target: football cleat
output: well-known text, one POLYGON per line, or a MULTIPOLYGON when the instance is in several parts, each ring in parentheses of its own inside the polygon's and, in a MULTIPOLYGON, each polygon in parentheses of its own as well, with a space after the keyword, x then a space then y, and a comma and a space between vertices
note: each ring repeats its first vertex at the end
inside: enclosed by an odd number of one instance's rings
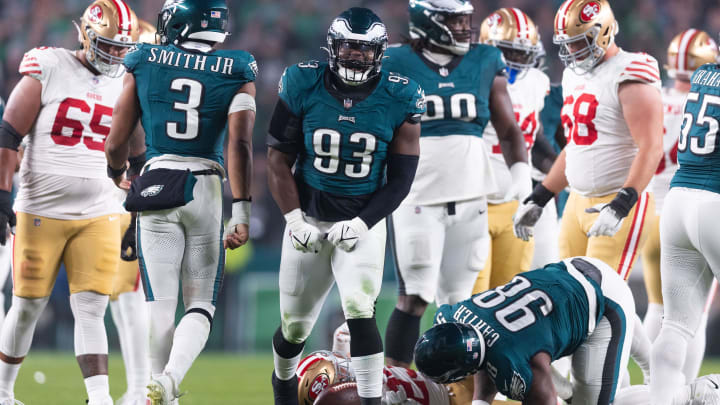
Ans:
POLYGON ((697 379, 692 383, 690 384, 691 394, 691 400, 688 405, 720 405, 720 374, 708 374, 697 379))
POLYGON ((10 399, 0 400, 0 405, 25 405, 21 401, 11 398, 10 399))
POLYGON ((174 380, 169 374, 164 373, 160 375, 152 378, 150 384, 147 386, 148 390, 147 399, 150 400, 148 405, 172 405, 175 400, 181 396, 178 392, 178 390, 174 380))

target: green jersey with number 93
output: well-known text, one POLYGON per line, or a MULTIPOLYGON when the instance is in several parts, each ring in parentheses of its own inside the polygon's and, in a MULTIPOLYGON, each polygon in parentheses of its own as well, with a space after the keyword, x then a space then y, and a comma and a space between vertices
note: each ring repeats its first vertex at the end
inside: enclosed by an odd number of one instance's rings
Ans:
POLYGON ((718 132, 720 125, 718 118, 720 114, 720 64, 706 64, 696 70, 691 79, 691 89, 687 96, 685 104, 682 125, 677 146, 679 168, 671 181, 671 187, 683 187, 706 190, 720 194, 720 150, 718 143, 718 132))
MULTIPOLYGON (((587 294, 583 286, 568 270, 564 261, 547 265, 541 269, 518 274, 507 284, 475 295, 471 298, 453 305, 441 305, 435 316, 435 323, 457 322, 471 325, 484 337, 486 348, 486 369, 495 382, 499 391, 513 399, 522 400, 530 390, 532 383, 531 357, 540 352, 547 352, 554 360, 573 353, 588 337, 590 318, 589 314, 590 306, 587 294)), ((605 299, 599 285, 593 280, 586 278, 594 290, 597 301, 596 321, 602 318, 605 306, 605 299)))
POLYGON ((289 67, 280 79, 279 95, 290 111, 302 120, 303 144, 298 154, 295 177, 314 189, 337 196, 368 196, 383 185, 385 169, 389 146, 397 129, 411 116, 421 115, 424 111, 423 92, 417 83, 405 77, 382 72, 375 89, 363 101, 355 102, 348 98, 342 101, 328 91, 324 78, 330 73, 326 62, 309 61, 289 67))
POLYGON ((245 83, 256 81, 257 65, 252 55, 243 51, 218 50, 205 53, 197 51, 183 49, 173 45, 162 46, 139 44, 123 59, 126 70, 134 75, 142 113, 142 124, 146 134, 147 159, 166 154, 203 158, 223 164, 224 129, 226 125, 229 106, 237 92, 245 83))

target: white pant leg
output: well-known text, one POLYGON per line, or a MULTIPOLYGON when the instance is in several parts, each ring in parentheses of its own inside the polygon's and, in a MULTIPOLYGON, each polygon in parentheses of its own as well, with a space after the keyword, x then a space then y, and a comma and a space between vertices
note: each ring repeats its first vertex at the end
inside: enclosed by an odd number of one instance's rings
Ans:
POLYGON ((137 239, 139 260, 144 290, 147 301, 177 300, 178 295, 180 272, 184 256, 185 240, 184 231, 179 219, 178 210, 144 211, 138 214, 137 239))
POLYGON ((0 246, 0 326, 4 320, 5 316, 4 294, 1 292, 12 269, 12 247, 13 245, 12 241, 13 235, 6 241, 6 246, 0 246))
POLYGON ((382 281, 385 253, 386 231, 386 225, 383 219, 358 240, 354 250, 350 252, 346 252, 340 249, 334 249, 331 258, 332 271, 338 286, 344 312, 346 319, 356 319, 371 318, 374 313, 375 302, 380 291, 382 281))
POLYGON ((435 298, 445 239, 445 205, 420 206, 408 205, 401 205, 392 215, 391 230, 400 294, 405 295, 416 295, 428 303, 432 302, 435 298))
POLYGON ((194 200, 179 209, 181 223, 184 229, 185 238, 181 277, 182 283, 183 299, 186 311, 193 307, 202 308, 214 316, 214 308, 221 286, 224 274, 225 258, 225 251, 222 241, 224 231, 222 201, 222 186, 221 177, 214 175, 198 176, 194 191, 194 200))
POLYGON ((627 285, 617 274, 614 270, 600 260, 583 257, 601 270, 602 278, 601 288, 605 297, 605 312, 593 332, 583 344, 573 353, 572 364, 572 373, 574 381, 574 388, 573 403, 607 405, 612 402, 619 385, 627 372, 627 366, 633 339, 635 306, 631 291, 627 285))
POLYGON ((437 305, 452 304, 470 298, 475 280, 479 272, 483 269, 489 253, 491 239, 489 235, 488 226, 487 201, 483 198, 456 203, 455 215, 449 215, 448 219, 450 223, 445 232, 444 247, 436 297, 437 305))
POLYGON ((558 247, 559 225, 555 200, 551 199, 544 208, 541 216, 534 228, 534 246, 533 257, 530 268, 533 269, 541 268, 550 263, 557 262, 559 259, 558 247))
POLYGON ((330 262, 333 246, 326 241, 322 241, 322 247, 318 253, 304 253, 296 250, 290 240, 288 228, 286 227, 283 234, 282 248, 279 277, 281 324, 283 337, 291 343, 300 343, 305 341, 309 335, 316 321, 325 300, 334 282, 330 262))

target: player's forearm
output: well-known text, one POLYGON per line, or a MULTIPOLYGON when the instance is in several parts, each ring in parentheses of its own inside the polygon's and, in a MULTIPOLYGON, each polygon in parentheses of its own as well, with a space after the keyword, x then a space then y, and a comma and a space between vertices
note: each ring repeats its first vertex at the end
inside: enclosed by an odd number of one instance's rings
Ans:
POLYGON ((252 151, 252 143, 242 139, 238 139, 233 141, 229 141, 228 148, 228 176, 232 193, 234 199, 249 199, 251 195, 252 163, 253 162, 252 151))
POLYGON ((638 193, 642 192, 648 185, 654 174, 663 155, 662 144, 658 142, 657 145, 649 145, 646 147, 641 147, 632 163, 628 177, 622 188, 630 187, 634 188, 638 193))
POLYGON ((491 405, 497 393, 497 389, 494 383, 484 370, 481 370, 473 376, 474 380, 474 391, 473 400, 481 400, 486 402, 491 405))
POLYGON ((13 177, 17 163, 17 152, 13 150, 5 148, 0 148, 0 190, 8 191, 8 192, 12 190, 13 181, 13 177))
POLYGON ((515 163, 520 162, 527 162, 528 160, 527 147, 522 133, 517 125, 509 125, 505 130, 502 136, 498 131, 498 137, 502 153, 507 166, 510 167, 515 163))
POLYGON ((293 174, 291 169, 295 158, 276 150, 271 147, 268 150, 268 186, 275 201, 283 214, 285 214, 295 209, 300 208, 299 195, 293 174))
POLYGON ((552 192, 556 194, 563 190, 568 184, 565 173, 566 163, 566 154, 564 149, 558 156, 546 177, 542 182, 543 186, 552 192))

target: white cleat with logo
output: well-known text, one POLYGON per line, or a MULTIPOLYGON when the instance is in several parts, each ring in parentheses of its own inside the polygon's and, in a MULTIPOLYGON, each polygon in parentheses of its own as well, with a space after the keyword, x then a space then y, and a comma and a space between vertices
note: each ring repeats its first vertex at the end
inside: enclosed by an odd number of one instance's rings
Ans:
POLYGON ((691 400, 688 405, 720 405, 720 374, 708 374, 710 375, 703 376, 697 379, 690 385, 691 389, 691 400))

